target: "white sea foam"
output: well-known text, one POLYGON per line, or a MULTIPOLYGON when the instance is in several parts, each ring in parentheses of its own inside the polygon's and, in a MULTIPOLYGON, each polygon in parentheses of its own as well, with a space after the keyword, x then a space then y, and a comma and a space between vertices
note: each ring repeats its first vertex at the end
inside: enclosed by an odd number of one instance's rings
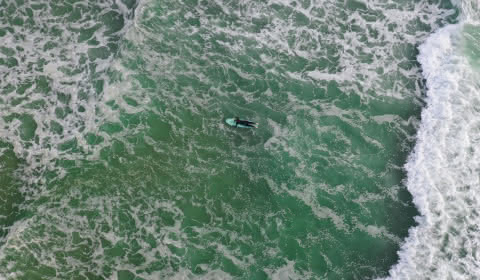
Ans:
POLYGON ((300 274, 296 271, 294 267, 295 263, 294 261, 287 261, 287 263, 283 266, 277 269, 271 269, 267 268, 263 270, 266 272, 270 279, 277 280, 286 280, 305 279, 310 277, 313 275, 304 275, 300 274))
MULTIPOLYGON (((464 28, 472 22, 448 26, 431 35, 421 47, 418 59, 422 66, 424 76, 427 81, 427 106, 422 113, 422 120, 417 136, 416 146, 405 167, 408 173, 407 186, 421 215, 416 219, 419 225, 409 230, 409 235, 399 252, 400 260, 398 264, 391 268, 389 279, 476 279, 480 274, 479 260, 480 256, 480 217, 478 213, 480 206, 479 190, 480 186, 479 174, 480 152, 480 114, 478 107, 480 100, 479 73, 475 72, 464 55, 461 44, 464 28)), ((480 27, 477 23, 473 23, 476 29, 480 27)))
MULTIPOLYGON (((114 53, 110 51, 107 58, 89 58, 91 52, 100 47, 106 47, 113 42, 111 36, 105 33, 106 27, 102 26, 91 34, 90 39, 97 41, 96 45, 89 44, 86 37, 81 40, 82 34, 77 30, 85 30, 102 24, 102 15, 112 12, 123 18, 124 27, 113 35, 122 34, 132 25, 132 10, 128 10, 121 1, 108 2, 95 4, 102 10, 100 15, 85 13, 76 21, 65 20, 62 15, 52 15, 48 1, 37 1, 34 9, 30 8, 30 3, 19 3, 14 4, 19 15, 24 15, 31 11, 33 24, 25 22, 24 26, 13 26, 14 32, 8 32, 2 38, 2 47, 6 47, 17 61, 17 65, 9 68, 1 64, 0 69, 1 76, 0 85, 2 89, 12 87, 17 89, 3 95, 0 104, 0 134, 3 140, 12 144, 18 157, 26 160, 23 175, 27 182, 41 182, 44 178, 32 174, 41 170, 56 170, 60 176, 66 173, 55 164, 56 159, 74 160, 87 158, 97 158, 101 148, 109 142, 110 136, 98 130, 99 125, 106 120, 111 121, 106 102, 95 91, 93 77, 104 80, 108 84, 108 80, 103 73, 108 69, 114 57, 114 53), (87 144, 85 136, 89 133, 103 136, 104 142, 95 146, 87 144), (70 141, 77 146, 81 152, 63 151, 61 146, 70 141), (32 134, 28 139, 22 138, 22 133, 27 129, 32 134), (27 123, 21 116, 27 116, 33 126, 26 128, 27 123), (44 89, 38 86, 37 79, 44 79, 44 89), (23 92, 18 89, 27 84, 23 92), (10 117, 12 121, 2 121, 10 117)), ((82 1, 74 3, 71 9, 88 6, 92 3, 82 1)), ((7 58, 6 54, 0 52, 0 58, 7 58)))

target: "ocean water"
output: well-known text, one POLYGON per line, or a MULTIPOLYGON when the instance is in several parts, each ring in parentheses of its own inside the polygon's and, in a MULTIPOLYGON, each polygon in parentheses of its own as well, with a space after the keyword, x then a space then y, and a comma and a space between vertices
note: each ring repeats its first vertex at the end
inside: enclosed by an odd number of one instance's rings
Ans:
POLYGON ((317 1, 139 0, 94 1, 0 0, 0 279, 470 279, 480 275, 479 256, 479 140, 480 8, 476 0, 431 0, 317 1), (258 129, 245 130, 229 127, 223 120, 234 115, 260 122, 258 129))
POLYGON ((415 148, 406 166, 407 174, 407 186, 421 215, 417 218, 418 226, 411 229, 400 253, 400 263, 390 270, 391 279, 477 279, 480 275, 479 256, 480 235, 478 210, 480 205, 478 194, 480 184, 479 171, 480 154, 478 150, 480 126, 479 120, 480 84, 480 1, 464 1, 457 4, 461 12, 458 24, 447 26, 435 32, 420 47, 418 59, 421 64, 427 87, 427 107, 423 110, 415 148))

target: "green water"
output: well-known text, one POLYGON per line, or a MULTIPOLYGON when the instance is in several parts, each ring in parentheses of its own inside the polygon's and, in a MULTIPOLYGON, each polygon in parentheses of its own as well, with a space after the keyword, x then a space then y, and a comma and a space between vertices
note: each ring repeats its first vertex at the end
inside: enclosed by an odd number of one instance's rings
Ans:
POLYGON ((0 49, 1 83, 0 107, 2 143, 0 157, 0 276, 10 279, 366 279, 385 275, 398 258, 396 253, 418 214, 402 181, 405 176, 402 167, 412 147, 422 103, 423 83, 416 60, 416 45, 444 20, 453 20, 455 13, 435 14, 434 7, 449 8, 448 3, 434 3, 420 7, 413 1, 365 4, 355 1, 297 2, 159 1, 100 3, 93 1, 5 1, 0 1, 0 39, 8 43, 0 49), (256 130, 235 129, 224 124, 225 117, 241 116, 260 123, 256 130), (406 21, 392 16, 397 13, 408 16, 406 21))

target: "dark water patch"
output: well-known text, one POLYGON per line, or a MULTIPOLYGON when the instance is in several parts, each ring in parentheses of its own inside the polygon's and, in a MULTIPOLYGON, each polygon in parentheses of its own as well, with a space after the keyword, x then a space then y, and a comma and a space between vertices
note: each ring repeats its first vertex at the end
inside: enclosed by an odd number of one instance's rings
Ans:
POLYGON ((18 167, 23 163, 15 155, 13 151, 13 147, 3 142, 0 142, 0 202, 0 247, 5 241, 4 239, 9 231, 9 227, 20 217, 20 206, 24 200, 24 199, 20 189, 23 183, 14 175, 18 172, 18 167))

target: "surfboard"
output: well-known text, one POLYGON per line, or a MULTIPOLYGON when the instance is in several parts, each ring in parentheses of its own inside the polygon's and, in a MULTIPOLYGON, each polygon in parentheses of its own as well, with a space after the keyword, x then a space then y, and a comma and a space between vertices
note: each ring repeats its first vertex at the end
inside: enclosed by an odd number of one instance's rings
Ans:
POLYGON ((255 123, 254 125, 256 126, 253 127, 240 124, 236 126, 235 123, 235 122, 234 118, 228 118, 224 121, 229 125, 235 127, 235 126, 239 128, 256 128, 257 125, 259 125, 255 123))

